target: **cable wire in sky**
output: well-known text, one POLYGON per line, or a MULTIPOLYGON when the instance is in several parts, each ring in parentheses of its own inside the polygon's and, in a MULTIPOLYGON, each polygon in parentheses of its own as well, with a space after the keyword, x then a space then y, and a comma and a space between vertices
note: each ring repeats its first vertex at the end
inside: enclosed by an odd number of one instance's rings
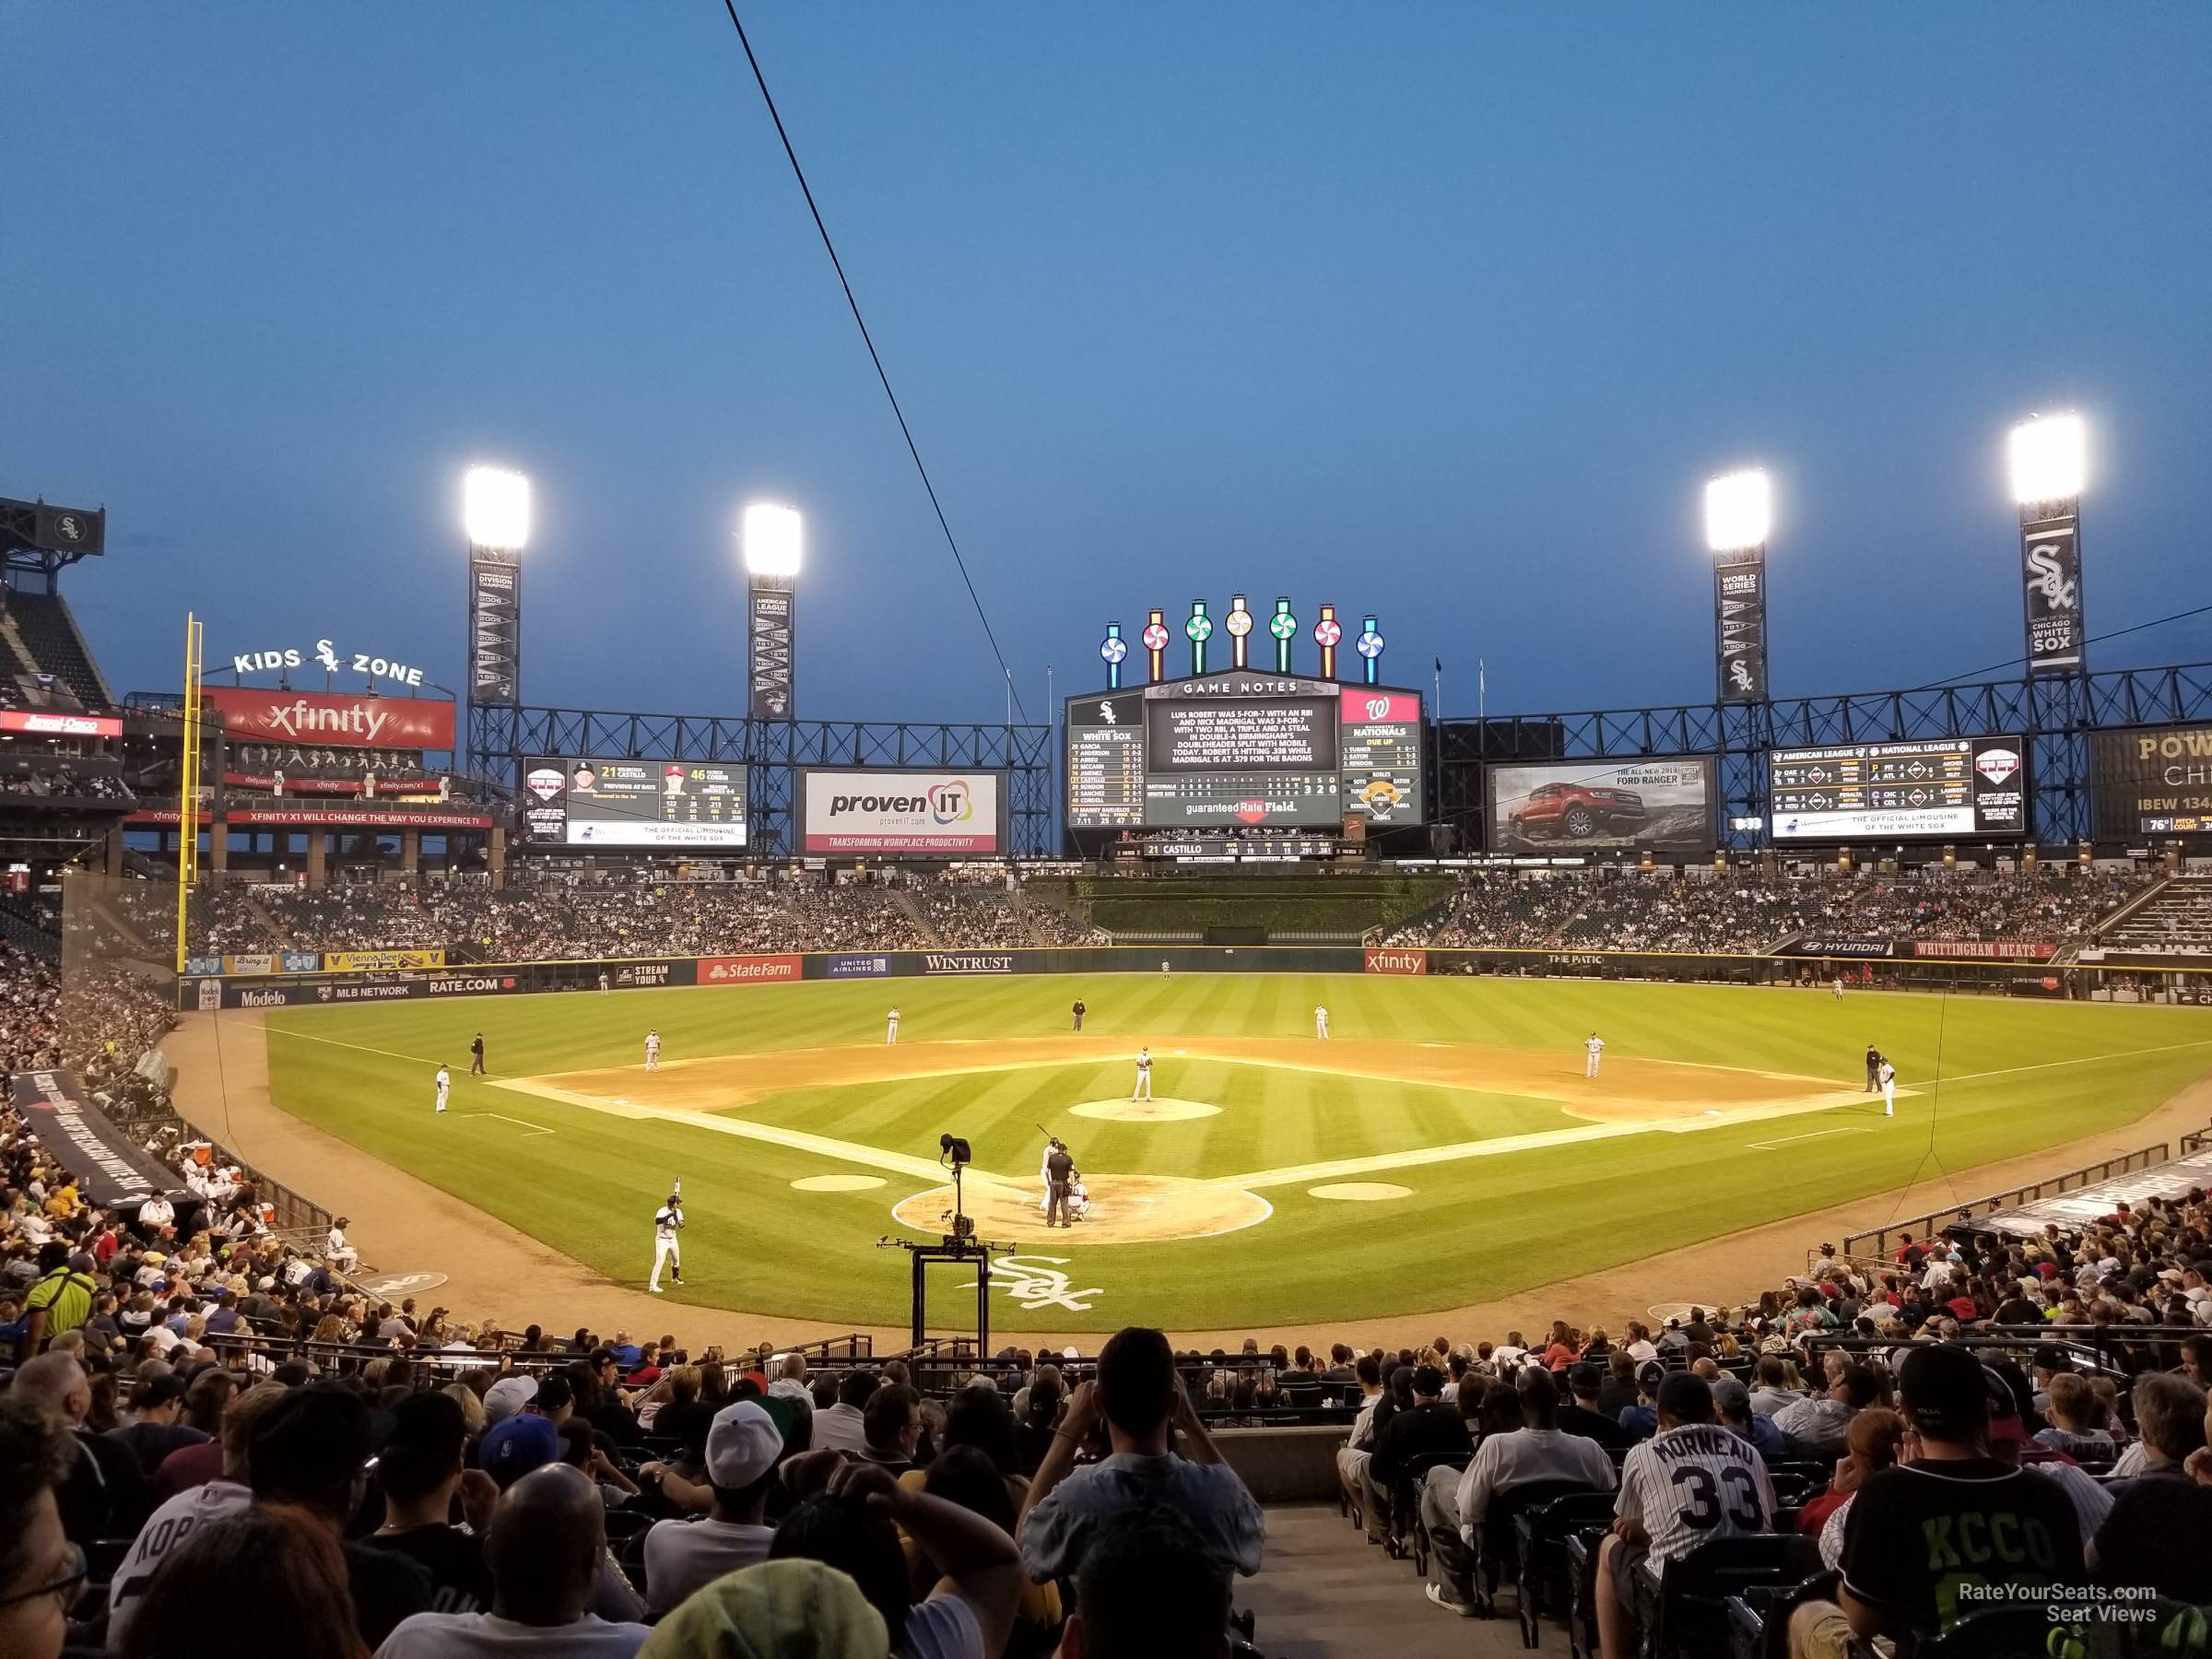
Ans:
POLYGON ((723 1, 840 284, 967 591, 1024 724, 1028 719, 1025 706, 937 495, 824 221, 734 4, 734 0, 723 1))
MULTIPOLYGON (((2081 642, 2086 646, 2187 619, 2212 612, 2212 603, 2087 638, 2081 642)), ((1909 688, 1905 694, 1947 688, 1962 682, 1975 681, 1987 675, 2027 663, 2024 655, 2010 658, 1968 673, 1956 675, 1909 688)))

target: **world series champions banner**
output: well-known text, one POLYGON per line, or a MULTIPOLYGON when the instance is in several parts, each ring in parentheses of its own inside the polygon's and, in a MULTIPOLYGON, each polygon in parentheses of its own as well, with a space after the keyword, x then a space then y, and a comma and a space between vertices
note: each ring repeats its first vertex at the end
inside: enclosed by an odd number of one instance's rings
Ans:
POLYGON ((2081 601, 2079 518, 2071 513, 2022 524, 2022 546, 2027 659, 2030 675, 2066 674, 2081 670, 2085 661, 2085 627, 2081 601))
POLYGON ((1715 610, 1718 697, 1720 701, 1747 703, 1764 700, 1768 694, 1767 609, 1763 559, 1717 565, 1715 571, 1715 610))
POLYGON ((470 701, 479 704, 515 705, 519 700, 520 612, 520 555, 512 550, 478 547, 471 548, 468 662, 470 701))
POLYGON ((750 715, 756 719, 788 719, 794 715, 794 593, 790 588, 768 586, 756 580, 749 592, 749 643, 750 715))

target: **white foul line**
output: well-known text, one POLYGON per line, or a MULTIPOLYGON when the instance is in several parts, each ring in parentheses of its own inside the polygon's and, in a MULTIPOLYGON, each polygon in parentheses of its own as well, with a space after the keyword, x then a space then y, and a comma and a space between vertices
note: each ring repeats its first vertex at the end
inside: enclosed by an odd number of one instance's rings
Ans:
POLYGON ((2146 1048, 2076 1057, 2069 1059, 1968 1074, 1961 1074, 1930 1079, 1929 1086, 1938 1083, 1953 1083, 2106 1061, 2212 1045, 2212 1038, 2146 1048))
POLYGON ((1806 1139, 1850 1133, 1872 1133, 1871 1128, 1865 1126, 1848 1125, 1759 1142, 1747 1144, 1747 1149, 1771 1149, 1792 1142, 1806 1139))
POLYGON ((494 1112, 477 1112, 458 1114, 466 1117, 488 1117, 520 1126, 532 1133, 545 1135, 551 1135, 557 1132, 549 1127, 538 1125, 494 1112))
POLYGON ((271 1023, 265 1026, 265 1030, 300 1039, 407 1061, 427 1065, 442 1064, 418 1056, 330 1038, 291 1029, 283 1025, 271 1023))

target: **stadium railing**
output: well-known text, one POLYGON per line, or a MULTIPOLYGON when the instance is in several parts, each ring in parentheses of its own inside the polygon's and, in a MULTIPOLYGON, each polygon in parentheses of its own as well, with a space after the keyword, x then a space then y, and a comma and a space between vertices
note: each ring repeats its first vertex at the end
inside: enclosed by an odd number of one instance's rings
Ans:
MULTIPOLYGON (((1897 1220, 1874 1230, 1845 1236, 1841 1253, 1854 1257, 1868 1257, 1884 1264, 1884 1272, 1894 1268, 1893 1251, 1902 1248, 1906 1232, 1922 1241, 1936 1231, 1973 1220, 1976 1212, 1986 1214, 2095 1184, 2120 1175, 2147 1169, 2172 1160, 2172 1144, 2163 1141, 2109 1159, 1917 1217, 1897 1220)), ((2194 1132, 2181 1144, 2185 1154, 2205 1143, 2206 1132, 2194 1132)))
MULTIPOLYGON (((2134 1376, 2178 1364, 2178 1347, 2185 1338, 2204 1334, 2198 1326, 2119 1324, 2052 1324, 1963 1330, 1957 1344, 1983 1351, 1994 1350, 2018 1360, 2025 1370, 2037 1349, 2057 1347, 2077 1366, 2085 1360, 2099 1372, 2124 1382, 2134 1376)), ((1931 1339, 1868 1338, 1826 1332, 1810 1334, 1801 1339, 1816 1365, 1822 1351, 1837 1350, 1857 1357, 1882 1358, 1915 1345, 1924 1346, 1931 1339)))

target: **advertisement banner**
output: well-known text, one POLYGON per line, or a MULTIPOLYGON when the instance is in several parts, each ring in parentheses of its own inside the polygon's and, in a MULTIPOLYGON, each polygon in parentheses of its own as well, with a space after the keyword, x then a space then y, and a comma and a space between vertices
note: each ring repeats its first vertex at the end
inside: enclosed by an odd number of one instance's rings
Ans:
POLYGON ((101 1208, 135 1207, 155 1194, 185 1192, 181 1175, 159 1163, 90 1103, 76 1074, 66 1071, 35 1071, 12 1074, 13 1105, 26 1116, 29 1131, 76 1176, 81 1199, 101 1208))
POLYGON ((2029 670, 2031 675, 2063 675, 2077 671, 2084 665, 2086 633, 2081 598, 2078 516, 2066 514, 2022 524, 2024 611, 2029 670))
POLYGON ((764 586, 756 582, 749 589, 749 648, 750 711, 752 719, 788 719, 793 717, 794 658, 794 595, 791 588, 764 586))
POLYGON ((2194 835, 2212 833, 2212 724, 2200 724, 2157 728, 2097 731, 2089 735, 2094 832, 2099 839, 2121 840, 2142 835, 2194 835))
POLYGON ((696 961, 688 959, 677 960, 639 960, 608 964, 612 987, 618 989, 691 985, 697 982, 696 961))
POLYGON ((1009 952, 926 952, 921 958, 922 971, 927 975, 982 975, 1012 973, 1017 971, 1017 958, 1009 952))
POLYGON ((1367 973, 1395 975, 1424 975, 1427 971, 1427 950, 1420 948, 1368 947, 1364 952, 1363 968, 1367 973))
POLYGON ((519 702, 520 618, 520 555, 516 551, 473 547, 470 553, 468 665, 471 700, 479 704, 512 705, 519 702))
POLYGON ((240 975, 266 975, 276 971, 276 958, 268 954, 227 954, 222 959, 222 970, 226 974, 240 975))
POLYGON ((426 982, 429 996, 509 994, 523 988, 516 975, 492 972, 476 974, 463 973, 430 976, 426 982))
POLYGON ((318 971, 320 964, 320 953, 311 951, 307 952, 289 951, 279 954, 279 971, 285 973, 311 973, 318 971))
POLYGON ((446 952, 441 948, 405 948, 323 953, 322 968, 327 972, 393 971, 441 968, 446 965, 446 952))
POLYGON ((1715 608, 1718 692, 1720 701, 1742 703, 1763 701, 1768 693, 1767 601, 1762 557, 1753 561, 1724 564, 1715 568, 1715 608))
POLYGON ((1789 947, 1786 953, 1792 957, 1839 959, 1884 959, 1893 957, 1898 950, 1894 941, 1876 939, 1810 936, 1800 939, 1789 947))
POLYGON ((120 737, 123 734, 123 721, 118 718, 75 713, 17 710, 0 710, 0 733, 91 737, 120 737))
POLYGON ((871 978, 889 976, 892 972, 892 959, 888 954, 836 954, 822 958, 823 977, 830 979, 871 978))
POLYGON ((2058 947, 2055 944, 2019 940, 1993 941, 1972 940, 1940 940, 1921 938, 1912 941, 1912 954, 1916 957, 1940 959, 2044 961, 2055 957, 2058 947))
POLYGON ((801 852, 818 854, 929 856, 994 854, 1006 845, 1006 779, 1003 771, 940 771, 887 770, 803 771, 801 781, 801 852))
POLYGON ((213 976, 222 974, 223 964, 221 956, 190 956, 186 958, 185 971, 190 976, 213 976))
POLYGON ((1614 849, 1641 847, 1670 851, 1707 852, 1714 844, 1713 762, 1710 756, 1688 756, 1618 761, 1595 760, 1495 765, 1484 769, 1489 841, 1492 851, 1614 849))
POLYGON ((1775 841, 2018 836, 2027 830, 2028 777, 2023 739, 2007 735, 1773 750, 1769 754, 1770 822, 1775 841))
MULTIPOLYGON (((357 828, 455 830, 491 829, 493 820, 488 813, 415 808, 382 809, 363 804, 348 807, 231 807, 227 814, 228 823, 236 826, 287 827, 336 826, 357 828)), ((176 821, 173 809, 168 821, 176 821)))
POLYGON ((388 749, 453 750, 455 743, 455 704, 448 700, 300 692, 211 686, 203 688, 206 708, 220 716, 227 736, 231 742, 272 742, 317 747, 338 747, 388 749))
POLYGON ((796 982, 803 978, 804 958, 798 953, 715 957, 699 959, 697 973, 698 982, 702 985, 796 982))

